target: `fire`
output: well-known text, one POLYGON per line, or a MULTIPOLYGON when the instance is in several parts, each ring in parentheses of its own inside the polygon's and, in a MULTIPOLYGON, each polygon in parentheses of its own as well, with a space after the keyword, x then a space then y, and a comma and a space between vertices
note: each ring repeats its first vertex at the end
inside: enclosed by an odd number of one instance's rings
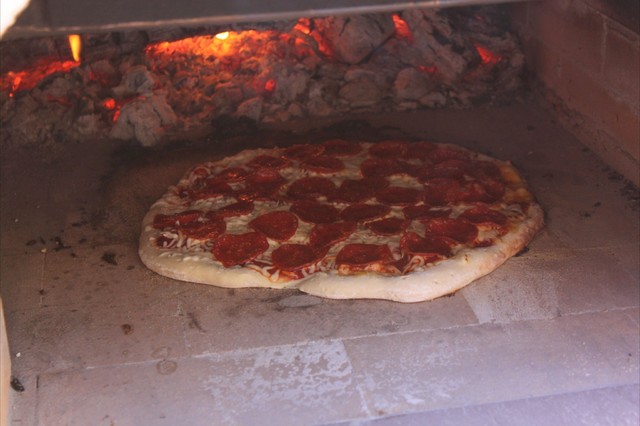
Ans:
POLYGON ((477 51, 481 58, 482 64, 489 65, 494 65, 501 61, 503 57, 478 44, 475 44, 476 51, 477 51))
POLYGON ((277 84, 276 80, 272 79, 267 80, 264 87, 265 91, 272 93, 271 92, 275 91, 277 84))
POLYGON ((116 101, 112 98, 108 98, 104 100, 103 105, 106 109, 111 110, 115 109, 116 105, 116 101))
POLYGON ((49 62, 42 62, 26 70, 16 71, 10 71, 0 77, 0 90, 8 92, 10 97, 17 92, 26 90, 30 90, 37 86, 43 80, 54 73, 61 72, 67 72, 80 65, 77 61, 51 61, 49 62))
POLYGON ((214 36, 197 36, 170 42, 163 42, 147 46, 145 50, 150 56, 165 55, 169 56, 176 53, 181 54, 188 54, 205 57, 213 56, 220 57, 232 56, 242 47, 247 38, 258 40, 265 38, 256 31, 251 31, 235 32, 232 31, 219 33, 214 36))
POLYGON ((72 53, 73 58, 75 62, 80 62, 82 45, 80 35, 76 34, 72 34, 68 36, 68 39, 72 53))
POLYGON ((17 91, 20 87, 20 85, 22 81, 22 77, 21 75, 17 75, 14 79, 11 86, 11 91, 12 93, 17 91))
POLYGON ((401 18, 398 14, 393 14, 392 18, 395 25, 396 34, 397 34, 399 38, 405 39, 407 42, 412 43, 414 40, 413 34, 410 29, 406 21, 401 18))
POLYGON ((301 18, 296 24, 293 29, 296 30, 302 33, 302 34, 309 35, 311 34, 311 24, 309 19, 305 18, 301 18))

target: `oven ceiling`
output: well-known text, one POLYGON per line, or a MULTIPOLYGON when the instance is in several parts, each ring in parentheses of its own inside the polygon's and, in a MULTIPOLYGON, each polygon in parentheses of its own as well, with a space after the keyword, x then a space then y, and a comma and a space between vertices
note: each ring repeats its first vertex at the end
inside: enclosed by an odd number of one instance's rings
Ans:
POLYGON ((131 29, 149 29, 163 26, 186 27, 205 25, 221 25, 239 22, 261 22, 323 16, 367 13, 384 12, 415 8, 444 7, 514 2, 524 0, 432 0, 410 1, 376 0, 237 0, 228 1, 194 0, 169 1, 147 0, 32 0, 26 10, 21 14, 16 23, 7 33, 5 38, 18 38, 73 33, 115 31, 131 29))

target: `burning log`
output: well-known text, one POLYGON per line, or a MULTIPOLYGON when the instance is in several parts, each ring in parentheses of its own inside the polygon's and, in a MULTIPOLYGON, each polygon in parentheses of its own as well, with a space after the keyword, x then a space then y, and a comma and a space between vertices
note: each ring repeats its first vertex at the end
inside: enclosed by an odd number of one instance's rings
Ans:
POLYGON ((376 15, 366 15, 351 17, 332 17, 320 19, 314 19, 315 28, 322 41, 320 45, 325 47, 324 53, 348 64, 358 64, 364 60, 394 34, 395 26, 390 14, 378 14, 376 15))

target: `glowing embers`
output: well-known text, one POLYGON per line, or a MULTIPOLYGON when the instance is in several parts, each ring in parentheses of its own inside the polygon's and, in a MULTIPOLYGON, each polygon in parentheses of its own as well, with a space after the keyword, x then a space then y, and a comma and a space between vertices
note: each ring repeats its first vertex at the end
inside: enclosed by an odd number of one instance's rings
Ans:
POLYGON ((19 71, 10 71, 0 77, 0 90, 6 92, 11 98, 17 92, 25 90, 30 90, 34 88, 47 77, 53 74, 60 72, 64 73, 68 72, 72 69, 78 67, 80 63, 73 61, 68 61, 52 60, 48 62, 43 62, 30 69, 19 71))
POLYGON ((196 36, 170 42, 163 42, 150 45, 145 48, 147 54, 158 57, 163 56, 168 56, 176 54, 185 54, 207 58, 212 57, 216 58, 241 55, 245 52, 250 51, 254 52, 260 50, 260 46, 272 38, 278 35, 278 32, 269 30, 265 31, 247 30, 242 32, 231 31, 219 33, 215 35, 196 36))
POLYGON ((49 76, 58 72, 65 73, 80 65, 81 47, 81 40, 79 34, 68 35, 69 46, 72 54, 73 60, 69 60, 53 58, 49 60, 42 60, 31 67, 32 68, 16 71, 9 71, 4 75, 0 76, 0 90, 9 94, 9 97, 13 97, 16 92, 33 89, 42 81, 49 76))
POLYGON ((483 65, 495 65, 501 61, 502 61, 503 57, 482 46, 478 44, 474 44, 476 50, 480 56, 483 65))
POLYGON ((392 16, 395 27, 395 31, 397 36, 398 37, 405 40, 409 43, 414 43, 414 38, 413 34, 408 25, 406 21, 401 18, 397 13, 392 16))

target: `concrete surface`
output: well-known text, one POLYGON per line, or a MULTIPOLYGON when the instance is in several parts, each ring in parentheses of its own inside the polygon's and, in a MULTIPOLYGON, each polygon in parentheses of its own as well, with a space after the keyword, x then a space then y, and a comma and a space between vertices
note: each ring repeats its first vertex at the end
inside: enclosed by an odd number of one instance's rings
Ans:
MULTIPOLYGON (((63 146, 56 152, 3 151, 0 173, 0 289, 5 306, 13 374, 25 391, 13 391, 12 425, 79 424, 154 425, 265 424, 416 425, 421 424, 522 425, 547 424, 632 425, 640 422, 639 335, 639 194, 536 106, 362 116, 381 130, 374 132, 458 143, 514 162, 528 180, 546 211, 548 225, 524 253, 454 295, 423 303, 405 305, 383 301, 329 301, 291 291, 253 289, 233 290, 173 281, 146 270, 136 255, 139 224, 148 207, 193 164, 241 148, 237 140, 226 145, 186 143, 148 151, 107 142, 63 146)), ((368 133, 355 125, 350 134, 368 133)))

